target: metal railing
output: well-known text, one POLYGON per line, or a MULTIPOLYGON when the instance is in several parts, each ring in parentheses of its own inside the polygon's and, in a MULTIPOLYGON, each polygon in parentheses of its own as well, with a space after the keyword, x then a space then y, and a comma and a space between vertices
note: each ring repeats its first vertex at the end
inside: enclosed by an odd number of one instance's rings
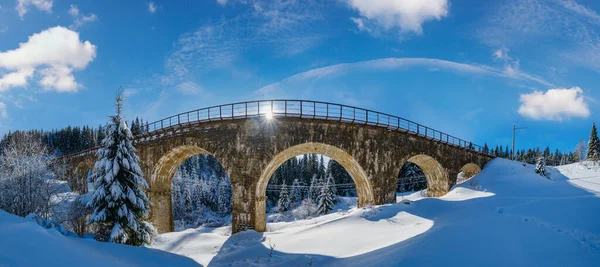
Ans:
MULTIPOLYGON (((206 122, 242 119, 261 117, 270 117, 277 118, 282 117, 334 121, 345 123, 381 127, 393 131, 406 132, 418 136, 478 152, 484 153, 483 147, 401 117, 366 109, 345 105, 318 101, 302 100, 257 100, 209 107, 190 111, 178 114, 144 125, 141 134, 135 136, 135 139, 142 138, 156 134, 206 122)), ((81 152, 69 155, 70 156, 95 150, 95 147, 81 152)))

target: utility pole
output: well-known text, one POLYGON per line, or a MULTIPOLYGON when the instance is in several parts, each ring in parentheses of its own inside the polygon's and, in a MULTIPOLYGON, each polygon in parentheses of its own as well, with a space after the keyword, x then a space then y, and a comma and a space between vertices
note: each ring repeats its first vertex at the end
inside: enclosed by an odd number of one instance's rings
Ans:
POLYGON ((522 129, 526 129, 528 127, 516 127, 515 123, 514 125, 513 123, 512 132, 512 153, 511 158, 514 162, 515 158, 515 131, 518 130, 522 129))

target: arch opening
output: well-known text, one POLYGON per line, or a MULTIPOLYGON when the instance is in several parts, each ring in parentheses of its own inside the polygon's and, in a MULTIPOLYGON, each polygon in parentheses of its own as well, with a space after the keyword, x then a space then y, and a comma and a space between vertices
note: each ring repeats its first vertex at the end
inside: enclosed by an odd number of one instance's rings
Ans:
POLYGON ((172 209, 174 224, 174 231, 179 231, 191 228, 206 227, 219 227, 231 224, 232 196, 231 183, 227 174, 224 169, 214 156, 204 154, 200 154, 191 157, 184 161, 178 168, 172 180, 171 191, 172 209))
POLYGON ((472 163, 467 163, 469 164, 466 164, 461 168, 457 178, 457 182, 456 183, 458 184, 470 179, 471 178, 481 172, 481 168, 476 164, 472 163))
POLYGON ((349 173, 336 161, 325 156, 317 154, 305 154, 301 156, 293 157, 282 164, 269 179, 266 191, 266 197, 267 223, 280 222, 288 222, 316 217, 340 210, 347 210, 356 207, 357 199, 356 187, 349 173))
POLYGON ((410 157, 407 161, 416 165, 421 169, 426 179, 427 187, 427 196, 432 197, 439 197, 445 195, 449 190, 449 184, 448 173, 438 161, 432 157, 424 154, 421 154, 410 157))
POLYGON ((397 181, 396 192, 396 196, 397 202, 407 200, 414 200, 426 195, 427 184, 427 180, 425 175, 422 169, 417 165, 409 161, 406 161, 400 170, 397 181))
POLYGON ((255 230, 261 232, 266 231, 266 214, 268 198, 266 194, 269 182, 279 167, 291 159, 302 155, 319 154, 336 162, 347 172, 355 186, 357 198, 356 202, 358 207, 368 205, 374 203, 373 190, 371 184, 364 170, 352 156, 339 148, 327 144, 310 142, 290 147, 276 154, 263 171, 256 186, 255 219, 255 230))
POLYGON ((208 151, 197 146, 185 145, 174 148, 160 158, 153 170, 149 182, 150 197, 153 204, 149 218, 160 233, 199 227, 200 226, 215 227, 231 223, 231 184, 227 173, 219 161, 208 151))

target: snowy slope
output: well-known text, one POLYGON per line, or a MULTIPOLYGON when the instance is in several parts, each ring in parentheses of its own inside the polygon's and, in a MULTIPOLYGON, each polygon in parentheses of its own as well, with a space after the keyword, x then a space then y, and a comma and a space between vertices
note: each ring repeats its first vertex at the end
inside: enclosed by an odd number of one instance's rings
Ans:
POLYGON ((54 229, 45 229, 33 222, 0 210, 0 266, 197 266, 198 264, 191 259, 157 250, 141 247, 135 247, 97 242, 93 240, 64 236, 54 229))
MULTIPOLYGON (((423 198, 417 193, 405 198, 415 199, 410 205, 394 204, 335 213, 309 220, 269 224, 270 232, 262 233, 248 231, 227 237, 228 228, 203 228, 176 233, 163 234, 155 243, 155 247, 192 257, 203 265, 218 266, 323 266, 443 266, 596 266, 600 260, 600 199, 595 192, 594 186, 575 186, 573 182, 576 178, 569 179, 556 170, 551 170, 552 181, 534 173, 534 166, 517 163, 502 159, 496 159, 488 164, 480 174, 471 180, 456 186, 443 198, 423 198)), ((600 172, 574 173, 573 167, 570 174, 561 167, 562 173, 566 175, 579 175, 589 181, 600 183, 600 172)))
POLYGON ((568 177, 570 183, 576 186, 590 191, 594 193, 600 194, 600 163, 585 162, 583 163, 576 163, 557 167, 558 172, 559 171, 564 175, 568 177))

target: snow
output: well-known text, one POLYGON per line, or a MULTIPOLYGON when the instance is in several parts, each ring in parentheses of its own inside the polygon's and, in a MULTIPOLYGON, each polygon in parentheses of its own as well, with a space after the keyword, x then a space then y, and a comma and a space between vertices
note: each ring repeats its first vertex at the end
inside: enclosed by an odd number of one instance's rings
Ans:
POLYGON ((202 265, 221 266, 393 266, 401 265, 418 266, 596 266, 600 259, 600 197, 600 170, 591 170, 578 165, 569 165, 549 169, 550 180, 535 173, 535 166, 497 159, 489 163, 480 174, 456 186, 442 198, 426 198, 423 191, 398 196, 398 200, 409 199, 408 204, 400 203, 340 211, 310 219, 268 224, 266 233, 247 231, 230 236, 230 227, 192 229, 181 232, 162 234, 154 242, 152 247, 191 257, 202 265))
POLYGON ((45 229, 34 222, 5 212, 0 209, 0 266, 134 266, 197 266, 196 262, 188 258, 168 253, 160 250, 107 243, 103 243, 88 239, 64 236, 55 229, 45 229))

